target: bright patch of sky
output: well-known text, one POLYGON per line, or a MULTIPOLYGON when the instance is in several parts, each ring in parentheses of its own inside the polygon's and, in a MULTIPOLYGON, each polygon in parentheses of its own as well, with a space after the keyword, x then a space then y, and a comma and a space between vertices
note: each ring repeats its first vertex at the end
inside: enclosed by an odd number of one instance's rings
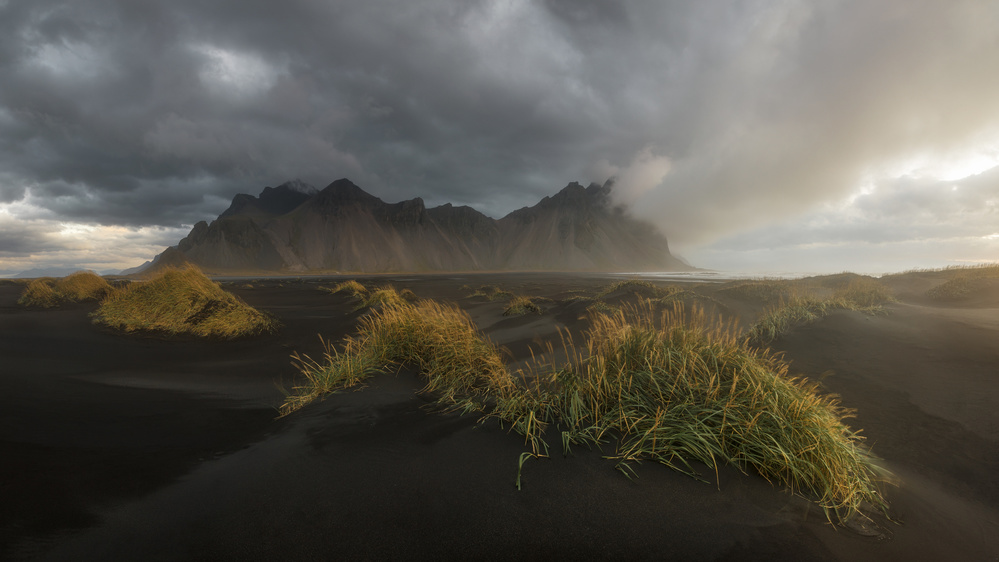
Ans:
POLYGON ((280 71, 260 57, 250 52, 243 52, 211 45, 198 45, 192 49, 204 57, 204 63, 199 73, 199 77, 208 88, 222 95, 249 96, 257 95, 267 91, 273 86, 280 71))

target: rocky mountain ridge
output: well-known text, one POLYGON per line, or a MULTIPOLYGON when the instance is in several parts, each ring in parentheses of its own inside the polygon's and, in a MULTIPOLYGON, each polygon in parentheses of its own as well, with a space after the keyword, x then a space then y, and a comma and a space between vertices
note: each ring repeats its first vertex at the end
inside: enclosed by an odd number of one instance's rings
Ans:
POLYGON ((568 271, 677 271, 692 269, 670 254, 666 238, 651 225, 632 218, 610 202, 611 183, 586 187, 574 182, 531 207, 520 208, 497 221, 469 207, 448 204, 427 209, 421 197, 389 204, 357 187, 349 179, 339 179, 320 191, 298 181, 265 188, 259 196, 240 194, 235 196, 230 207, 211 223, 200 221, 182 241, 156 258, 152 266, 189 261, 212 273, 272 272, 276 273, 531 270, 568 271))

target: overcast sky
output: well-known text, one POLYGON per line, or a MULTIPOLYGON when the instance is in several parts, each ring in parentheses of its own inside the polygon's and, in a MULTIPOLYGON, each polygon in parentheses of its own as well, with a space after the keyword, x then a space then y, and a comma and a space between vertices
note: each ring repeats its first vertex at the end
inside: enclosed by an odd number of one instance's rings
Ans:
POLYGON ((543 2, 245 0, 95 1, 0 0, 0 276, 34 267, 79 265, 101 270, 136 266, 181 239, 195 222, 217 217, 237 192, 252 193, 297 177, 320 188, 343 176, 388 202, 420 196, 429 204, 468 204, 496 218, 557 191, 571 181, 602 182, 614 175, 617 199, 664 231, 676 252, 698 267, 759 272, 848 270, 874 272, 999 260, 999 3, 985 0, 665 1, 552 0, 543 2))

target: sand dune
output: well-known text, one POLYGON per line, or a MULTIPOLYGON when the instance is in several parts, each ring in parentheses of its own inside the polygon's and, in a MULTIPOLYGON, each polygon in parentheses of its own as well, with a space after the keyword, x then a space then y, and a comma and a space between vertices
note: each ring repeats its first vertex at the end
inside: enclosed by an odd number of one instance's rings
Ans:
MULTIPOLYGON (((20 286, 0 283, 0 397, 0 483, 0 557, 12 559, 469 559, 888 560, 994 559, 999 547, 999 395, 996 309, 924 300, 923 280, 892 282, 902 301, 888 306, 887 316, 837 310, 818 322, 796 328, 773 343, 792 363, 792 371, 819 381, 859 413, 851 421, 901 483, 886 490, 894 523, 878 518, 865 526, 832 527, 816 504, 728 466, 706 484, 650 462, 637 467, 638 479, 628 480, 595 450, 526 461, 522 491, 513 485, 523 440, 492 423, 478 424, 475 417, 430 413, 417 376, 409 371, 375 377, 365 389, 337 394, 276 420, 283 397, 275 383, 291 387, 297 378, 288 356, 294 351, 319 355, 319 335, 336 341, 350 332, 360 315, 348 296, 319 291, 326 279, 275 279, 228 286, 249 304, 275 315, 285 326, 279 333, 232 342, 120 335, 92 325, 86 315, 97 305, 73 304, 52 310, 29 310, 15 304, 20 286)), ((420 297, 456 301, 491 339, 508 350, 510 362, 523 361, 561 326, 577 332, 586 325, 569 297, 607 286, 613 279, 599 275, 483 274, 367 278, 367 282, 411 289, 420 297), (542 315, 503 317, 504 300, 468 299, 469 289, 487 283, 521 294, 548 297, 542 315)), ((738 299, 714 285, 685 283, 705 305, 752 322, 767 304, 738 299)))

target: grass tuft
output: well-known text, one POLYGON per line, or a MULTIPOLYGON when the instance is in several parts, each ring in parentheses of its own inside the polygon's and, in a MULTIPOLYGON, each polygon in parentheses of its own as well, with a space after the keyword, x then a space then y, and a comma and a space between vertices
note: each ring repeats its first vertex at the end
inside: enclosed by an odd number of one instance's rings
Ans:
POLYGON ((21 294, 17 304, 29 307, 51 308, 57 306, 63 301, 62 296, 54 288, 54 284, 52 279, 42 278, 31 280, 21 294))
POLYGON ((286 414, 323 395, 355 385, 371 374, 395 365, 415 365, 427 379, 426 390, 439 393, 438 404, 451 409, 483 412, 522 434, 532 449, 519 457, 517 482, 526 459, 547 456, 546 429, 558 427, 565 453, 575 444, 600 444, 612 436, 620 443, 613 457, 624 474, 634 476, 630 461, 653 460, 697 477, 689 462, 696 460, 716 469, 719 463, 731 463, 745 470, 752 468, 771 481, 810 495, 832 516, 845 520, 866 503, 886 508, 877 486, 878 472, 870 456, 860 447, 861 437, 842 422, 851 412, 840 407, 836 397, 820 394, 816 386, 788 376, 788 364, 778 356, 750 345, 748 339, 739 337, 733 324, 724 324, 696 308, 689 316, 681 304, 656 314, 652 300, 611 313, 593 313, 585 347, 577 348, 565 337, 565 364, 538 365, 533 377, 511 377, 495 347, 480 336, 468 316, 454 306, 424 300, 416 304, 389 304, 363 318, 357 335, 346 339, 341 351, 326 342, 322 361, 293 355, 306 380, 287 399, 281 411, 286 414))
POLYGON ((839 299, 847 302, 849 306, 861 309, 868 309, 896 301, 891 289, 879 281, 869 277, 859 277, 852 280, 843 288, 836 291, 833 296, 834 300, 839 299))
POLYGON ((543 312, 540 306, 533 301, 530 297, 522 296, 518 296, 513 298, 507 306, 503 313, 504 316, 520 316, 530 314, 542 314, 543 312))
POLYGON ((956 276, 928 290, 926 294, 929 299, 940 301, 954 301, 969 297, 990 284, 986 280, 999 278, 999 266, 991 264, 989 265, 963 268, 956 276))
POLYGON ((272 317, 256 310, 234 295, 224 290, 195 267, 190 266, 184 269, 168 269, 147 281, 134 283, 109 295, 93 315, 95 323, 126 332, 149 331, 171 334, 190 334, 202 337, 219 337, 227 339, 274 331, 279 324, 272 317))
POLYGON ((354 279, 341 283, 332 288, 319 287, 321 289, 333 294, 348 293, 358 302, 353 310, 357 311, 366 308, 380 307, 389 304, 399 304, 416 301, 417 297, 409 288, 398 292, 390 286, 379 288, 368 288, 354 279))
POLYGON ((381 372, 394 365, 409 365, 417 367, 427 380, 426 390, 441 393, 440 403, 450 407, 470 397, 492 392, 506 392, 513 382, 503 363, 498 350, 480 336, 468 315, 453 305, 440 304, 434 301, 420 301, 415 304, 392 302, 362 318, 357 335, 346 338, 341 352, 327 342, 321 363, 306 356, 293 355, 294 360, 306 379, 306 383, 295 388, 282 407, 282 413, 289 413, 329 392, 353 386, 374 372, 381 372))
POLYGON ((47 308, 55 307, 65 302, 80 302, 90 300, 98 300, 113 292, 112 286, 103 278, 90 271, 79 271, 63 278, 54 279, 50 278, 43 278, 35 279, 28 283, 18 301, 20 305, 47 308))
MULTIPOLYGON (((568 444, 583 442, 598 443, 605 434, 618 434, 621 442, 614 457, 625 472, 629 461, 652 460, 691 474, 689 460, 698 460, 714 468, 721 462, 753 468, 766 478, 795 490, 812 493, 820 505, 842 518, 850 516, 865 502, 885 506, 877 487, 878 475, 869 457, 859 446, 860 437, 841 421, 851 413, 841 408, 835 397, 820 395, 816 386, 787 376, 788 364, 771 352, 750 346, 731 324, 724 324, 696 309, 689 316, 680 305, 656 315, 650 302, 638 307, 626 307, 617 313, 594 315, 584 357, 574 361, 550 374, 556 398, 543 400, 567 432, 563 439, 568 444)), ((546 421, 546 411, 534 415, 546 421)))
POLYGON ((513 293, 502 289, 496 286, 482 285, 471 294, 468 298, 483 298, 490 301, 493 301, 506 298, 511 298, 515 296, 513 293))
POLYGON ((723 294, 739 300, 762 303, 774 303, 788 300, 793 295, 790 285, 787 281, 779 279, 762 279, 745 282, 736 282, 718 291, 723 294))
POLYGON ((795 327, 811 323, 825 317, 832 309, 855 310, 871 314, 882 314, 886 312, 884 305, 896 301, 891 290, 880 282, 872 278, 858 276, 852 279, 829 297, 823 298, 807 295, 798 295, 792 292, 789 299, 781 301, 774 306, 767 309, 759 320, 750 327, 749 334, 750 341, 757 345, 767 345, 795 327))
POLYGON ((749 334, 750 341, 758 345, 764 345, 768 344, 797 326, 804 325, 818 320, 825 316, 833 305, 830 300, 804 296, 792 296, 788 301, 780 303, 766 310, 760 319, 750 327, 749 334))

